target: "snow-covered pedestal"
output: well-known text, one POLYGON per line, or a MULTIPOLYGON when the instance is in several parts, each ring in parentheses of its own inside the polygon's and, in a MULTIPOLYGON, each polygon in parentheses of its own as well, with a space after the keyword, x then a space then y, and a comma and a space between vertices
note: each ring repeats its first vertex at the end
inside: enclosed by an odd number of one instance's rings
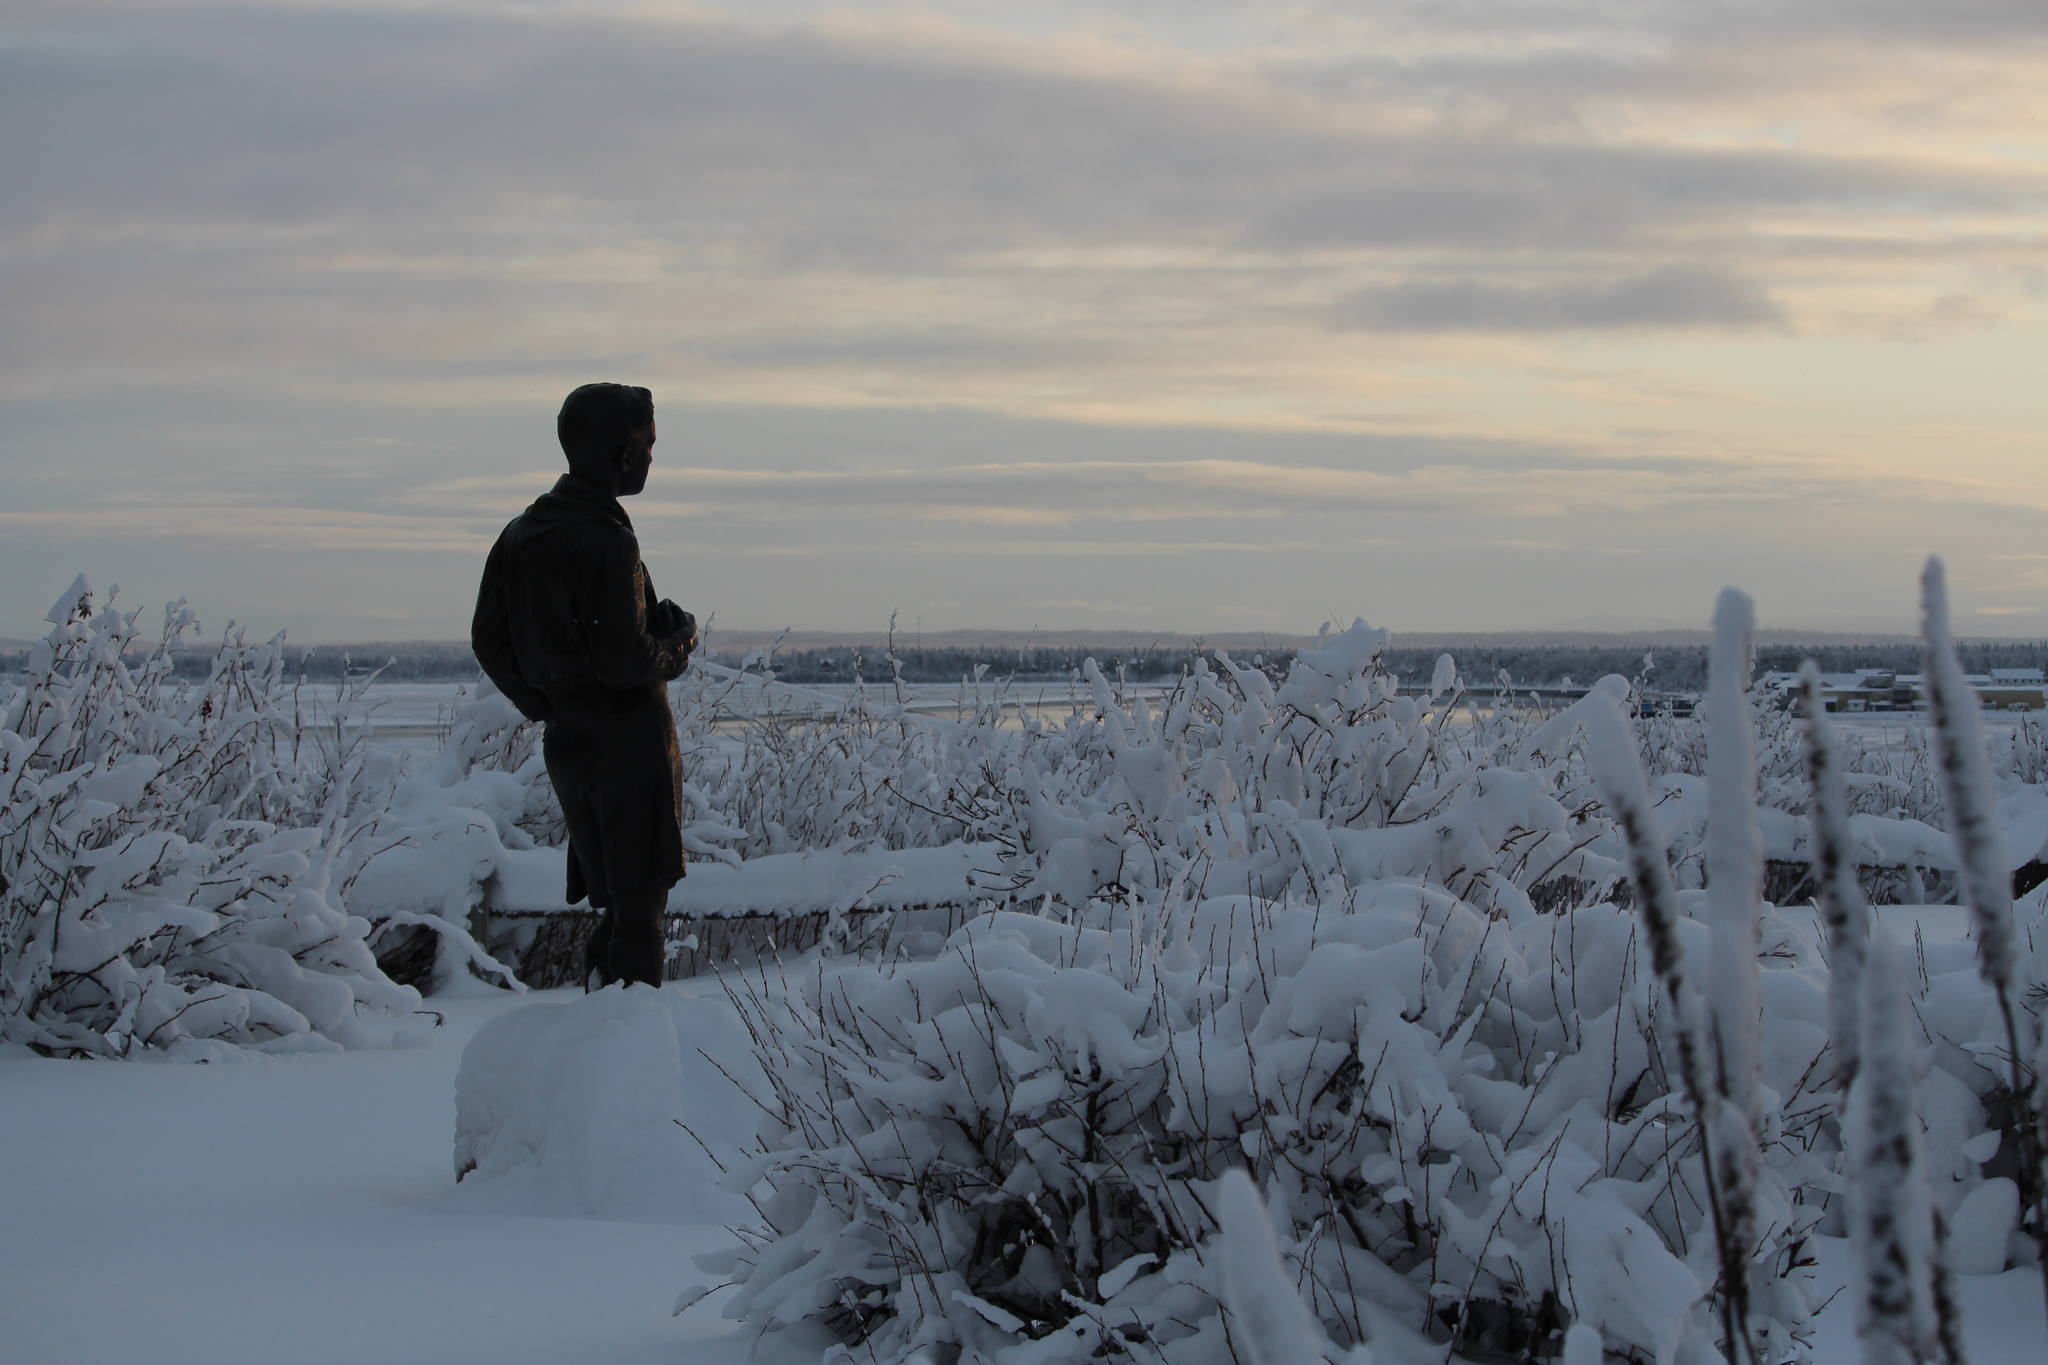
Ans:
POLYGON ((745 1205, 716 1187, 720 1174, 690 1132, 695 1130, 715 1145, 751 1120, 752 1104, 697 1049, 727 1058, 747 1055, 724 1000, 633 986, 514 1009, 483 1027, 465 1049, 456 1078, 455 1168, 462 1198, 494 1212, 643 1221, 724 1221, 744 1216, 745 1205))
MULTIPOLYGON (((672 889, 667 906, 668 976, 676 980, 829 944, 876 949, 925 934, 933 948, 990 894, 976 878, 999 863, 998 850, 986 844, 964 842, 935 847, 888 850, 818 849, 753 857, 740 861, 693 860, 688 875, 672 889)), ((563 905, 565 851, 558 847, 499 850, 483 891, 487 900, 484 933, 490 950, 529 986, 545 990, 580 978, 582 946, 593 910, 563 905)))

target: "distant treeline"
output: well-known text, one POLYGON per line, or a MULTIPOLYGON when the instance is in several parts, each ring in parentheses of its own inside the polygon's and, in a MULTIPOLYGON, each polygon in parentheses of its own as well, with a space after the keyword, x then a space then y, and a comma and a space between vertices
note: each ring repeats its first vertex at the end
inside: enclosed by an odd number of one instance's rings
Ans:
MULTIPOLYGON (((888 682, 898 669, 906 681, 933 683, 956 682, 973 676, 978 667, 990 678, 1007 677, 1035 681, 1068 679, 1091 657, 1112 677, 1120 671, 1129 681, 1146 682, 1179 677, 1191 667, 1198 651, 1185 646, 1088 649, 1069 647, 897 647, 893 666, 885 646, 835 647, 776 652, 772 660, 778 679, 793 683, 849 682, 858 677, 870 682, 888 682)), ((1260 654, 1254 652, 1237 655, 1241 662, 1287 660, 1293 657, 1292 649, 1260 654)), ((714 652, 720 662, 737 665, 748 652, 714 652)))
MULTIPOLYGON (((1583 684, 1612 673, 1639 680, 1651 691, 1704 692, 1707 680, 1709 649, 1703 644, 1652 646, 1549 646, 1467 647, 1450 651, 1469 690, 1487 691, 1501 672, 1522 686, 1556 685, 1568 680, 1583 684)), ((1755 647, 1755 671, 1795 672, 1810 657, 1827 673, 1847 673, 1865 667, 1912 674, 1920 670, 1920 648, 1915 642, 1809 645, 1770 643, 1755 647)), ((2048 668, 2048 641, 2010 640, 1959 644, 1958 654, 1967 671, 1980 674, 1994 668, 2048 668)), ((1388 665, 1403 680, 1427 681, 1441 650, 1389 650, 1388 665)))
MULTIPOLYGON (((1469 690, 1489 692, 1502 673, 1521 687, 1585 683, 1610 673, 1641 679, 1654 691, 1699 692, 1705 687, 1708 651, 1704 645, 1688 644, 1646 648, 1615 645, 1470 645, 1451 651, 1469 690)), ((982 668, 988 677, 1039 681, 1068 679, 1091 654, 1106 673, 1139 683, 1179 678, 1205 650, 1179 644, 1090 650, 1070 647, 897 647, 896 664, 906 682, 955 683, 982 668)), ((287 649, 287 675, 328 683, 378 668, 381 681, 474 681, 479 671, 468 646, 453 642, 420 642, 287 649)), ((1916 673, 1920 666, 1918 646, 1902 642, 1813 645, 1764 644, 1756 650, 1757 669, 1791 671, 1810 656, 1828 673, 1868 667, 1916 673)), ((770 660, 776 677, 789 683, 887 682, 894 673, 884 645, 780 650, 770 660)), ((1962 663, 1973 674, 1997 668, 2048 668, 2048 641, 1971 641, 1958 647, 1962 663)), ((1394 648, 1388 651, 1387 665, 1403 681, 1427 682, 1443 649, 1394 648)), ((1260 665, 1276 676, 1286 670, 1294 649, 1233 650, 1237 662, 1260 665)), ((190 649, 176 655, 176 674, 186 678, 205 678, 213 655, 211 649, 190 649)), ((0 674, 16 674, 26 665, 27 649, 0 649, 0 674)), ((712 649, 705 656, 733 667, 760 651, 712 649)))
MULTIPOLYGON (((1611 673, 1642 680, 1652 691, 1699 692, 1707 683, 1708 647, 1690 644, 1658 647, 1509 645, 1467 647, 1451 651, 1394 647, 1387 652, 1386 664, 1399 679, 1420 684, 1431 679, 1439 656, 1450 651, 1469 690, 1490 691, 1501 673, 1522 687, 1589 682, 1611 673)), ((979 664, 991 675, 1037 680, 1069 677, 1091 653, 1075 649, 897 648, 896 657, 907 682, 951 682, 971 675, 979 664)), ((1806 646, 1773 644, 1757 647, 1757 670, 1791 671, 1811 657, 1827 672, 1848 672, 1864 667, 1916 673, 1920 665, 1918 645, 1901 643, 1806 646)), ((834 648, 782 652, 773 656, 779 679, 794 683, 889 679, 892 670, 882 646, 866 649, 834 648)), ((1181 677, 1202 650, 1178 646, 1091 652, 1104 670, 1140 683, 1181 677)), ((1958 654, 1971 673, 1998 668, 2048 667, 2048 640, 1963 643, 1958 654)), ((1257 663, 1276 675, 1285 671, 1295 650, 1232 651, 1237 663, 1257 663)), ((720 661, 737 664, 742 656, 737 653, 720 661)))
MULTIPOLYGON (((416 682, 473 681, 480 671, 468 645, 449 641, 324 647, 285 648, 285 676, 317 682, 333 682, 381 668, 379 680, 416 682)), ((173 653, 174 676, 185 679, 205 679, 209 674, 216 651, 209 647, 180 649, 173 653)), ((26 666, 30 650, 23 648, 0 649, 0 674, 19 674, 26 666)), ((140 663, 142 654, 129 655, 130 661, 140 663)))

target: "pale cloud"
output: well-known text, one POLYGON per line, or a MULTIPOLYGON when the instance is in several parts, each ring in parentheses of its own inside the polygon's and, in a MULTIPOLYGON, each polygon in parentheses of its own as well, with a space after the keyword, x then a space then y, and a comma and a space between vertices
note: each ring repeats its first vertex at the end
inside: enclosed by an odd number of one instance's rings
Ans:
POLYGON ((1083 338, 1021 335, 953 328, 912 331, 819 332, 815 330, 744 340, 708 349, 703 358, 720 366, 771 371, 813 369, 913 370, 921 374, 976 370, 1009 373, 1063 369, 1086 363, 1101 363, 1114 358, 1115 348, 1083 338))
POLYGON ((1668 265, 1646 273, 1603 282, 1541 286, 1497 285, 1473 280, 1409 281, 1381 288, 1354 291, 1333 308, 1332 321, 1339 329, 1405 331, 1546 331, 1592 329, 1675 329, 1780 326, 1785 316, 1777 304, 1757 285, 1711 269, 1668 265))
POLYGON ((423 552, 446 551, 480 552, 488 550, 492 536, 469 524, 412 516, 392 516, 358 511, 253 505, 246 501, 209 502, 197 499, 177 502, 152 501, 146 505, 110 504, 0 512, 0 526, 22 540, 63 543, 89 539, 132 538, 230 546, 249 551, 337 550, 423 552))
POLYGON ((1813 622, 1887 609, 1892 547, 2021 554, 2045 527, 2030 485, 2048 415, 2018 360, 2048 343, 2048 143, 2036 116, 2048 73, 2048 12, 2033 0, 1751 2, 1402 0, 1365 6, 1124 0, 495 4, 478 0, 18 3, 0 40, 0 277, 10 308, 0 339, 0 474, 9 494, 0 579, 25 583, 61 547, 248 592, 332 594, 331 623, 405 610, 424 631, 459 629, 474 549, 555 475, 551 408, 572 384, 604 376, 652 383, 664 414, 655 490, 633 508, 665 573, 749 562, 726 618, 772 619, 786 600, 845 617, 939 592, 973 624, 1002 624, 1035 601, 1102 601, 1087 575, 1115 556, 1136 602, 1218 620, 1344 605, 1303 580, 1406 585, 1420 626, 1543 621, 1549 595, 1597 594, 1642 613, 1697 580, 1761 574, 1813 622), (321 575, 281 567, 296 546, 321 575))
MULTIPOLYGON (((636 521, 710 516, 784 522, 810 521, 826 509, 1015 525, 1101 525, 1209 518, 1302 517, 1367 513, 1382 517, 1459 515, 1474 518, 1557 516, 1569 512, 1574 494, 1559 476, 1598 470, 1605 485, 1603 503, 1616 508, 1667 506, 1684 498, 1810 501, 1837 493, 1822 471, 1697 459, 1533 459, 1509 469, 1483 451, 1468 456, 1446 448, 1433 463, 1392 470, 1249 459, 1079 458, 885 467, 755 469, 658 465, 650 493, 630 507, 636 521)), ((554 477, 531 472, 500 484, 468 477, 409 490, 388 501, 424 511, 517 510, 554 477)), ((1092 444, 1118 444, 1122 433, 1069 427, 1074 438, 1092 444)))
POLYGON ((960 506, 917 506, 912 509, 916 515, 928 520, 1000 527, 1031 528, 1054 528, 1067 526, 1079 518, 1071 509, 1001 505, 964 505, 960 506))

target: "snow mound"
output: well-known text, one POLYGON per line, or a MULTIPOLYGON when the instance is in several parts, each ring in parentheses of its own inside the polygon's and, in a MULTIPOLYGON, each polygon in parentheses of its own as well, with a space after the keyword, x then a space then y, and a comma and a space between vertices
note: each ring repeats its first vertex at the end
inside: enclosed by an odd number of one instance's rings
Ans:
POLYGON ((649 1222, 733 1221, 745 1215, 745 1203, 717 1188, 721 1173, 692 1134, 718 1139, 752 1108, 727 1077, 701 1055, 744 1056, 745 1047, 725 1002, 631 986, 509 1011, 481 1029, 464 1050, 457 1074, 454 1158, 461 1201, 485 1212, 649 1222))

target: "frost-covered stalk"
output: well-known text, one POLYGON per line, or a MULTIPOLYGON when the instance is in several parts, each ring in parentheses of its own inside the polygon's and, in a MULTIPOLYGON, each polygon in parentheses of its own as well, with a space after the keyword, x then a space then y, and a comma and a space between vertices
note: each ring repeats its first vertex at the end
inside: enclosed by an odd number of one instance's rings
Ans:
POLYGON ((1833 725, 1827 720, 1817 665, 1811 659, 1802 666, 1800 698, 1806 722, 1805 749, 1810 788, 1811 860, 1818 902, 1829 945, 1830 1042, 1837 1060, 1837 1110, 1845 1114, 1859 1059, 1860 990, 1868 953, 1871 912, 1856 873, 1853 843, 1847 822, 1848 802, 1833 725))
POLYGON ((1717 1122, 1720 1100, 1707 1064, 1707 1023, 1699 1018, 1699 1003, 1686 980, 1679 928, 1683 915, 1667 861, 1656 836, 1645 776, 1628 723, 1618 709, 1603 706, 1586 714, 1587 767, 1625 843, 1633 888, 1651 950, 1652 966, 1673 1011, 1682 1080, 1698 1120, 1708 1200, 1723 1288, 1721 1307, 1726 1350, 1756 1363, 1758 1357, 1747 1329, 1749 1244, 1735 1236, 1739 1222, 1722 1187, 1723 1171, 1735 1164, 1721 1160, 1719 1146, 1736 1126, 1717 1122))
POLYGON ((1996 997, 2006 1038, 2010 1082, 2016 1114, 2022 1201, 2033 1205, 2044 1299, 2048 1303, 2048 1200, 2043 1191, 2041 1132, 2048 1119, 2024 1068, 2033 1048, 2022 1049, 2022 1037, 2033 1032, 2016 1005, 2018 976, 2010 870, 1994 815, 1989 763, 1978 703, 1956 656, 1950 624, 1943 564, 1931 556, 1923 573, 1923 633, 1925 682, 1957 859, 1961 896, 1970 913, 1980 972, 1996 997))
MULTIPOLYGON (((1241 1167, 1223 1173, 1217 1194, 1220 1235, 1211 1254, 1218 1256, 1223 1298, 1237 1328, 1232 1337, 1248 1365, 1306 1365, 1329 1358, 1331 1343, 1289 1279, 1256 1185, 1241 1167)), ((1372 1352, 1361 1345, 1345 1356, 1345 1365, 1372 1365, 1372 1352)))
POLYGON ((1707 725, 1709 805, 1705 851, 1710 952, 1706 973, 1707 1017, 1713 1051, 1712 1153, 1724 1218, 1720 1228, 1727 1299, 1735 1325, 1746 1326, 1750 1296, 1749 1255, 1756 1243, 1757 1191, 1763 1125, 1759 1111, 1757 917, 1762 887, 1762 854, 1755 795, 1755 754, 1747 696, 1753 620, 1752 600, 1735 589, 1724 589, 1717 603, 1710 660, 1707 725))
POLYGON ((1801 669, 1800 698, 1805 719, 1813 872, 1828 942, 1831 1043, 1837 1057, 1837 1104, 1848 1146, 1847 1182, 1852 1236, 1863 1274, 1856 1315, 1866 1362, 1940 1360, 1959 1365, 1962 1359, 1941 1211, 1932 1199, 1919 1154, 1920 1120, 1916 1110, 1919 1041, 1914 1033, 1897 950, 1886 943, 1873 965, 1872 914, 1856 873, 1839 748, 1825 709, 1818 666, 1809 659, 1801 669))
POLYGON ((1847 1144, 1851 1238, 1860 1262, 1857 1327, 1865 1365, 1918 1365, 1927 1361, 1954 1361, 1938 1322, 1934 1290, 1937 1252, 1933 1210, 1920 1154, 1921 1122, 1917 1105, 1919 1048, 1896 946, 1882 937, 1873 943, 1860 995, 1859 1024, 1863 1077, 1848 1105, 1847 1144))
POLYGON ((1923 575, 1924 636, 1926 687, 1957 858, 1962 894, 1971 915, 1980 969, 2009 1014, 2017 976, 2009 869, 1994 815, 1987 755, 1978 704, 1956 657, 1948 617, 1944 572, 1939 558, 1930 558, 1923 575))

